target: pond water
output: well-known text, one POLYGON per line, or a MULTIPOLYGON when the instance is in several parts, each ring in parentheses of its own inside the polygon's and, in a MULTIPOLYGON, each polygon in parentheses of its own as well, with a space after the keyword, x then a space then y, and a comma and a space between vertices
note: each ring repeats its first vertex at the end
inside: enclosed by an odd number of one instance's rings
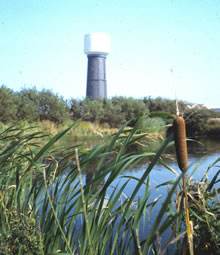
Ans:
MULTIPOLYGON (((206 140, 207 141, 195 142, 191 141, 187 143, 188 149, 188 165, 187 176, 190 176, 196 167, 197 168, 192 177, 199 181, 203 177, 207 170, 220 156, 220 141, 206 140)), ((167 185, 156 188, 160 184, 168 181, 177 179, 176 175, 160 164, 157 164, 153 169, 150 174, 150 182, 151 194, 149 199, 149 203, 155 199, 160 197, 159 201, 154 208, 151 214, 150 220, 147 227, 143 228, 144 229, 140 235, 140 240, 147 236, 149 232, 151 227, 155 220, 161 207, 163 201, 166 199, 169 187, 167 185)), ((145 171, 149 163, 144 163, 146 164, 141 164, 133 169, 127 170, 122 173, 112 184, 113 188, 117 185, 119 190, 127 179, 122 176, 131 176, 137 178, 141 178, 145 171)), ((179 174, 181 173, 176 162, 175 157, 174 151, 170 150, 169 155, 174 159, 165 159, 166 163, 171 167, 179 174)), ((125 196, 131 196, 132 193, 137 184, 137 180, 131 178, 129 182, 123 192, 125 196)), ((220 167, 215 166, 210 168, 207 174, 210 180, 215 174, 220 167)), ((135 199, 144 195, 145 185, 142 185, 135 199)), ((162 243, 167 241, 167 237, 169 236, 170 230, 168 230, 163 237, 163 241, 162 243)), ((114 188, 108 190, 108 194, 110 195, 113 189, 114 188)), ((142 229, 142 226, 139 227, 142 229)), ((216 164, 219 166, 220 164, 216 164)))
MULTIPOLYGON (((220 141, 215 141, 207 140, 200 142, 188 142, 188 162, 189 167, 187 173, 188 177, 192 173, 195 168, 197 168, 193 176, 196 180, 200 181, 202 177, 206 173, 209 166, 213 164, 220 156, 220 141)), ((153 169, 150 174, 150 186, 151 194, 148 201, 148 204, 155 200, 153 199, 159 198, 158 202, 153 209, 149 221, 147 216, 144 225, 142 220, 140 223, 140 231, 139 236, 141 241, 148 235, 152 225, 153 225, 163 202, 166 199, 169 187, 168 185, 161 186, 157 188, 159 184, 172 180, 176 180, 177 176, 159 163, 153 169)), ((122 176, 131 176, 140 179, 144 173, 149 163, 145 162, 132 169, 126 170, 113 182, 111 186, 107 191, 107 200, 111 193, 118 184, 118 190, 128 179, 122 176)), ((175 155, 173 149, 171 151, 167 151, 164 153, 169 154, 169 158, 165 159, 166 163, 172 168, 179 174, 181 173, 179 169, 175 159, 175 155)), ((137 184, 137 180, 130 178, 129 182, 123 191, 124 196, 129 197, 132 193, 137 184)), ((209 169, 208 173, 208 177, 212 178, 220 167, 215 166, 209 169)), ((171 233, 169 228, 162 237, 162 245, 166 243, 171 233)), ((142 185, 138 192, 138 193, 134 200, 138 199, 138 196, 143 197, 145 190, 145 185, 142 185)), ((83 181, 84 183, 91 180, 93 173, 86 173, 83 177, 83 181)), ((77 225, 80 229, 80 227, 82 220, 77 221, 77 225)), ((174 246, 170 246, 168 250, 172 253, 174 246)), ((150 214, 149 213, 149 209, 146 209, 146 215, 150 214)), ((164 215, 165 220, 166 215, 164 215)))
MULTIPOLYGON (((194 170, 196 166, 197 168, 193 175, 193 179, 200 180, 207 170, 209 166, 213 164, 220 156, 220 141, 206 140, 207 141, 193 142, 188 142, 187 146, 188 148, 188 167, 187 174, 189 177, 194 170)), ((170 180, 174 180, 178 177, 176 175, 160 164, 157 164, 153 169, 150 174, 150 183, 153 190, 152 199, 160 195, 163 196, 167 194, 167 187, 159 187, 157 190, 155 187, 162 183, 166 182, 170 180)), ((139 166, 133 169, 123 172, 122 176, 123 175, 127 175, 136 177, 141 178, 147 167, 148 163, 139 166)), ((169 151, 171 159, 165 159, 166 163, 172 168, 179 174, 182 172, 178 169, 178 165, 175 159, 175 154, 173 150, 169 151)), ((130 195, 137 181, 131 179, 125 190, 126 195, 130 195)), ((217 170, 217 167, 212 167, 208 172, 208 177, 211 178, 213 177, 217 170)), ((120 180, 120 185, 123 185, 123 179, 120 180)), ((118 183, 119 180, 115 180, 114 184, 118 183)))

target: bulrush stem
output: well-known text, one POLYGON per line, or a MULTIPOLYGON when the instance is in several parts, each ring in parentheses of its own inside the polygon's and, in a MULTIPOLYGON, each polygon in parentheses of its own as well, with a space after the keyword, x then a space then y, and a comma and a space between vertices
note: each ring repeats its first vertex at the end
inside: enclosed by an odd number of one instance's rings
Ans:
POLYGON ((190 222, 189 213, 189 209, 187 195, 186 185, 186 181, 185 172, 183 175, 183 184, 185 199, 185 214, 186 222, 187 232, 187 236, 189 247, 189 249, 190 255, 193 255, 194 254, 193 247, 193 233, 192 226, 190 222))
POLYGON ((184 191, 185 211, 185 217, 187 232, 187 236, 189 247, 189 249, 190 255, 194 255, 193 248, 193 235, 190 222, 189 213, 189 209, 187 197, 186 182, 186 178, 185 174, 188 166, 188 154, 187 150, 186 133, 185 122, 183 118, 177 115, 173 122, 175 144, 176 154, 178 165, 180 169, 183 173, 183 187, 184 191))

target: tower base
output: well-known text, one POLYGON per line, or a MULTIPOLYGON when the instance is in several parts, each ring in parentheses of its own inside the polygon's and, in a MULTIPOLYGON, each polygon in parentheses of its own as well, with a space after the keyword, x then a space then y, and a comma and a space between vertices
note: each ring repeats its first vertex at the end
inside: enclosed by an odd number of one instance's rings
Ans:
POLYGON ((87 80, 87 84, 86 97, 87 97, 93 100, 107 98, 107 91, 106 72, 106 66, 105 62, 106 60, 106 56, 102 55, 88 55, 88 63, 87 80))

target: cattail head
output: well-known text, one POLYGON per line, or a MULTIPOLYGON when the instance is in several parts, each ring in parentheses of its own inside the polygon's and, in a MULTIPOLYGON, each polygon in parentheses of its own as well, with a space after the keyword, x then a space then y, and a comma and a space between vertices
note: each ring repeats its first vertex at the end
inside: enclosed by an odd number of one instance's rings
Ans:
POLYGON ((185 171, 187 170, 188 160, 187 146, 186 139, 186 133, 185 122, 183 118, 177 115, 173 122, 174 137, 175 143, 176 154, 178 165, 180 169, 180 170, 185 171))

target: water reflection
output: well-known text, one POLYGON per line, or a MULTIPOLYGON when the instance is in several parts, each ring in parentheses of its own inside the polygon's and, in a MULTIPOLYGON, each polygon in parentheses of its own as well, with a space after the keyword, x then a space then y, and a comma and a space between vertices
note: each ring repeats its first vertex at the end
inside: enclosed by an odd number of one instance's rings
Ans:
POLYGON ((200 154, 215 153, 220 153, 220 140, 206 139, 207 140, 203 140, 188 142, 188 147, 189 153, 197 155, 196 154, 202 153, 200 154))
MULTIPOLYGON (((220 142, 212 140, 207 140, 203 141, 192 141, 188 142, 188 148, 189 156, 188 162, 189 168, 187 172, 188 177, 194 170, 196 167, 196 171, 193 173, 193 177, 198 180, 202 178, 211 164, 220 157, 220 142)), ((156 164, 150 174, 150 186, 152 191, 150 200, 152 201, 159 196, 162 196, 161 203, 166 196, 168 190, 168 186, 156 187, 162 183, 167 182, 171 180, 174 180, 178 177, 161 164, 156 164)), ((125 175, 134 177, 140 179, 146 170, 149 163, 149 157, 147 159, 134 167, 134 168, 125 170, 111 185, 115 188, 117 184, 119 189, 127 180, 127 178, 120 178, 125 175)), ((165 156, 164 159, 167 164, 179 174, 181 173, 176 162, 174 152, 174 147, 165 152, 165 156), (168 153, 168 157, 166 153, 168 153)), ((94 177, 95 172, 97 164, 95 162, 94 164, 89 170, 84 172, 85 181, 87 184, 91 182, 94 177)), ((137 180, 133 179, 130 179, 129 182, 123 191, 126 196, 131 196, 134 189, 137 184, 137 180)), ((94 193, 101 189, 104 184, 104 180, 100 183, 92 183, 91 186, 94 193)), ((217 170, 216 166, 209 169, 208 175, 210 179, 214 176, 217 170)), ((145 186, 141 187, 137 196, 141 196, 144 194, 145 186)), ((112 191, 111 189, 107 190, 109 196, 112 191)))
MULTIPOLYGON (((220 155, 220 141, 210 140, 191 141, 193 140, 187 142, 188 152, 188 164, 189 166, 188 173, 192 172, 196 164, 199 164, 198 168, 195 174, 195 177, 199 177, 203 175, 207 169, 220 155)), ((157 185, 168 180, 176 178, 176 176, 161 164, 157 164, 151 173, 151 181, 157 185)), ((141 178, 149 163, 150 158, 146 158, 141 162, 137 165, 131 169, 128 169, 123 172, 122 175, 129 175, 141 178)), ((172 168, 177 172, 180 173, 175 157, 175 150, 173 145, 163 154, 163 160, 172 168)), ((94 163, 92 167, 90 164, 90 170, 84 172, 86 183, 89 183, 93 179, 96 168, 96 163, 94 163)), ((97 184, 96 190, 100 189, 105 184, 104 183, 97 184)), ((141 147, 133 147, 128 149, 139 150, 141 147)), ((155 148, 159 147, 158 143, 155 148)), ((118 178, 116 181, 119 182, 118 178)), ((146 148, 143 150, 147 150, 146 148)), ((92 185, 95 186, 95 184, 92 185)))
MULTIPOLYGON (((105 183, 103 178, 102 181, 98 183, 95 182, 91 184, 91 188, 93 189, 92 194, 94 194, 101 189, 104 185, 105 183)), ((86 184, 88 184, 93 180, 95 173, 91 171, 87 171, 89 172, 86 172, 85 176, 85 180, 86 184)))
MULTIPOLYGON (((150 189, 151 193, 147 204, 151 203, 155 199, 160 197, 159 202, 155 206, 152 211, 151 216, 149 220, 145 219, 145 227, 143 226, 144 222, 142 219, 140 222, 140 240, 142 240, 148 235, 152 225, 155 221, 162 204, 165 199, 166 199, 169 187, 168 185, 164 186, 156 187, 160 184, 171 180, 175 180, 177 176, 162 165, 158 163, 151 172, 150 175, 150 189)), ((194 176, 198 181, 204 175, 208 168, 216 159, 220 157, 220 142, 211 140, 207 140, 203 141, 188 141, 189 163, 189 168, 187 174, 190 175, 195 168, 197 168, 196 173, 195 171, 194 176)), ((89 171, 84 172, 85 183, 87 184, 91 183, 91 187, 93 194, 100 190, 104 184, 104 179, 101 183, 92 182, 95 175, 97 164, 96 160, 92 166, 90 165, 89 171)), ((135 177, 140 179, 146 170, 149 163, 149 158, 148 161, 144 161, 138 165, 134 168, 125 170, 120 176, 121 177, 126 175, 135 177)), ((165 157, 164 159, 169 166, 173 168, 176 172, 180 174, 175 158, 174 153, 174 147, 173 147, 164 153, 169 153, 169 157, 165 157)), ((123 178, 118 178, 113 182, 111 186, 107 191, 107 195, 110 196, 116 186, 119 190, 127 180, 129 178, 125 177, 123 178)), ((131 196, 137 184, 137 180, 131 178, 127 186, 123 189, 123 193, 127 197, 131 196)), ((138 193, 133 200, 138 200, 138 197, 143 198, 145 191, 146 186, 143 184, 140 188, 138 193)), ((163 244, 166 242, 172 230, 168 229, 162 237, 163 244)), ((216 167, 209 170, 210 179, 217 172, 216 167)), ((146 215, 149 215, 149 209, 146 210, 146 215)), ((133 147, 129 148, 134 150, 137 148, 133 147)), ((164 219, 166 216, 164 214, 164 219)))

